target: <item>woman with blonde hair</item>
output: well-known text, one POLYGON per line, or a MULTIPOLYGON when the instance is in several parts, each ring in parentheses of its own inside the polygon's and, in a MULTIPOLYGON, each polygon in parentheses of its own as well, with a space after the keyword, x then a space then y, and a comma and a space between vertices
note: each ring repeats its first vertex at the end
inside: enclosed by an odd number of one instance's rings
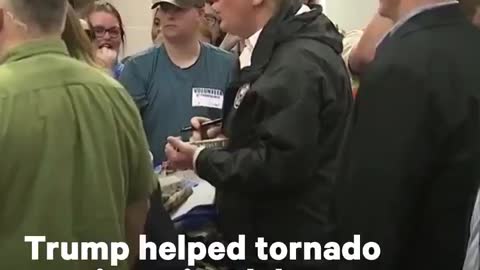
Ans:
POLYGON ((95 37, 93 32, 90 27, 89 23, 79 17, 71 5, 68 6, 65 28, 62 37, 62 38, 66 45, 70 56, 81 61, 85 62, 90 65, 104 70, 112 76, 114 75, 110 68, 108 63, 106 63, 97 57, 95 47, 92 42, 95 37))
POLYGON ((125 40, 126 38, 125 29, 121 15, 117 8, 112 4, 107 1, 97 1, 89 8, 85 18, 91 27, 94 36, 93 43, 95 47, 97 58, 102 60, 106 68, 110 69, 115 79, 118 79, 124 68, 124 64, 120 61, 119 57, 124 50, 125 40))

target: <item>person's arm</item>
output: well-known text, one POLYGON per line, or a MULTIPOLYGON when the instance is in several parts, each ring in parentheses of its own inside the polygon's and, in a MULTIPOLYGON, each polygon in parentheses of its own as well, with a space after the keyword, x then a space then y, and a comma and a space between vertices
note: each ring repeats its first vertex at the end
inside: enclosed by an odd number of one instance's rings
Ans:
POLYGON ((123 115, 127 115, 124 119, 123 123, 125 132, 124 140, 126 145, 128 156, 126 163, 128 166, 125 171, 128 172, 126 212, 125 213, 125 225, 126 235, 130 250, 129 262, 134 266, 138 253, 138 243, 139 237, 144 231, 145 224, 149 207, 149 198, 156 186, 158 188, 158 182, 155 176, 148 144, 139 113, 132 101, 130 101, 129 106, 124 109, 123 115))
POLYGON ((233 49, 241 40, 242 39, 238 37, 230 34, 227 34, 222 42, 219 47, 225 50, 229 51, 233 49))
POLYGON ((135 265, 138 256, 139 244, 139 236, 144 233, 144 231, 147 215, 150 207, 148 199, 143 199, 130 204, 126 209, 125 218, 125 224, 126 238, 130 251, 128 262, 132 270, 135 265))
POLYGON ((348 64, 353 75, 354 74, 361 74, 369 63, 372 62, 375 57, 377 44, 381 41, 384 36, 390 31, 394 24, 392 20, 379 15, 375 15, 375 16, 369 24, 365 29, 360 39, 356 45, 353 45, 350 55, 348 58, 348 64))
MULTIPOLYGON (((255 193, 296 190, 302 186, 302 180, 308 178, 315 169, 320 157, 315 151, 318 144, 318 137, 322 129, 320 116, 339 104, 336 99, 338 94, 325 78, 317 59, 308 53, 297 53, 293 50, 289 56, 281 55, 283 59, 274 58, 263 75, 246 95, 237 113, 251 114, 252 119, 257 119, 257 124, 253 127, 244 127, 250 129, 251 134, 246 134, 249 145, 231 150, 219 150, 205 149, 198 153, 198 157, 195 164, 197 174, 217 187, 223 187, 255 193), (293 58, 300 65, 292 65, 293 58), (332 98, 328 103, 324 97, 332 98)), ((335 109, 348 111, 347 106, 340 106, 335 109)))
POLYGON ((138 256, 139 240, 139 236, 144 233, 144 230, 148 212, 150 207, 149 202, 150 195, 153 191, 155 186, 155 179, 153 171, 152 163, 148 160, 144 158, 144 153, 139 157, 138 166, 130 178, 127 205, 125 213, 125 225, 126 239, 130 249, 129 260, 129 265, 134 266, 138 256))
POLYGON ((141 113, 148 105, 148 100, 147 96, 148 88, 148 84, 145 78, 148 78, 148 74, 144 74, 141 69, 141 65, 137 61, 137 59, 131 59, 125 63, 122 71, 119 78, 120 83, 124 86, 131 96, 135 102, 141 113))

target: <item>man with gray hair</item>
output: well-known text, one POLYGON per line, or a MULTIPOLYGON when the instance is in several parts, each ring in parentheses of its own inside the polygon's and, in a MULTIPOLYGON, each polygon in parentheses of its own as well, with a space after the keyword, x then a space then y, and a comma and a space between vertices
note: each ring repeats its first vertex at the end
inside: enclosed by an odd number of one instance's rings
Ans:
MULTIPOLYGON (((70 243, 94 242, 99 243, 126 242, 130 244, 131 259, 135 259, 136 243, 143 228, 148 207, 148 198, 154 187, 153 170, 139 113, 127 92, 115 81, 106 74, 70 57, 61 37, 65 21, 67 0, 1 0, 0 5, 0 100, 0 146, 2 158, 0 165, 0 269, 72 270, 89 269, 113 269, 108 261, 95 259, 94 255, 100 249, 91 249, 85 254, 80 248, 76 249, 70 243), (57 248, 54 252, 42 242, 37 250, 24 236, 45 236, 47 242, 57 242, 57 248), (58 242, 69 244, 67 249, 58 250, 58 242), (80 258, 88 260, 75 261, 80 258)), ((127 261, 122 261, 116 269, 125 270, 129 268, 127 261)), ((101 253, 99 258, 104 258, 104 247, 101 253)))
POLYGON ((63 22, 65 18, 64 11, 65 4, 64 1, 47 0, 40 2, 36 1, 21 1, 3 0, 2 2, 10 7, 10 9, 14 11, 19 20, 18 22, 22 21, 29 25, 35 32, 52 33, 63 28, 63 22))

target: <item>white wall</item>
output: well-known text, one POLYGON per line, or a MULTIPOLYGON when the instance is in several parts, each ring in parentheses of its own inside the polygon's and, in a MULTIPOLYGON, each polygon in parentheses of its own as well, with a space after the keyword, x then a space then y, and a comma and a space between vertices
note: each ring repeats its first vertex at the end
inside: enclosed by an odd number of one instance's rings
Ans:
POLYGON ((125 56, 131 55, 139 52, 147 48, 152 45, 151 36, 151 27, 153 15, 151 9, 152 0, 110 0, 108 1, 117 8, 121 14, 126 28, 126 37, 125 56))
POLYGON ((379 0, 325 0, 324 6, 325 10, 325 14, 336 24, 340 25, 340 28, 346 31, 357 29, 363 29, 376 12, 379 4, 379 0))

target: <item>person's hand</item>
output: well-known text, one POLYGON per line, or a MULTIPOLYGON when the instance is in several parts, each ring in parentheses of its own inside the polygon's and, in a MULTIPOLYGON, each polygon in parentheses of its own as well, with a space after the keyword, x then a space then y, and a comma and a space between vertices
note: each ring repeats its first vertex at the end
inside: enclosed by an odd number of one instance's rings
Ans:
POLYGON ((228 51, 232 50, 236 45, 237 44, 242 40, 240 37, 232 35, 233 34, 227 34, 221 44, 220 47, 221 48, 228 51))
POLYGON ((168 162, 168 168, 175 170, 188 170, 193 169, 193 161, 195 153, 198 148, 197 146, 184 142, 180 138, 174 137, 168 137, 167 140, 168 142, 165 148, 165 152, 168 162))
POLYGON ((97 58, 101 61, 105 68, 109 69, 109 70, 113 69, 114 65, 116 64, 118 55, 116 51, 106 47, 101 47, 103 48, 98 49, 96 54, 97 58))
POLYGON ((191 126, 193 127, 192 136, 190 139, 190 142, 194 142, 208 139, 212 139, 222 137, 223 135, 221 134, 222 130, 220 126, 216 126, 202 127, 202 123, 209 121, 210 121, 210 119, 203 117, 195 117, 191 119, 191 126))

